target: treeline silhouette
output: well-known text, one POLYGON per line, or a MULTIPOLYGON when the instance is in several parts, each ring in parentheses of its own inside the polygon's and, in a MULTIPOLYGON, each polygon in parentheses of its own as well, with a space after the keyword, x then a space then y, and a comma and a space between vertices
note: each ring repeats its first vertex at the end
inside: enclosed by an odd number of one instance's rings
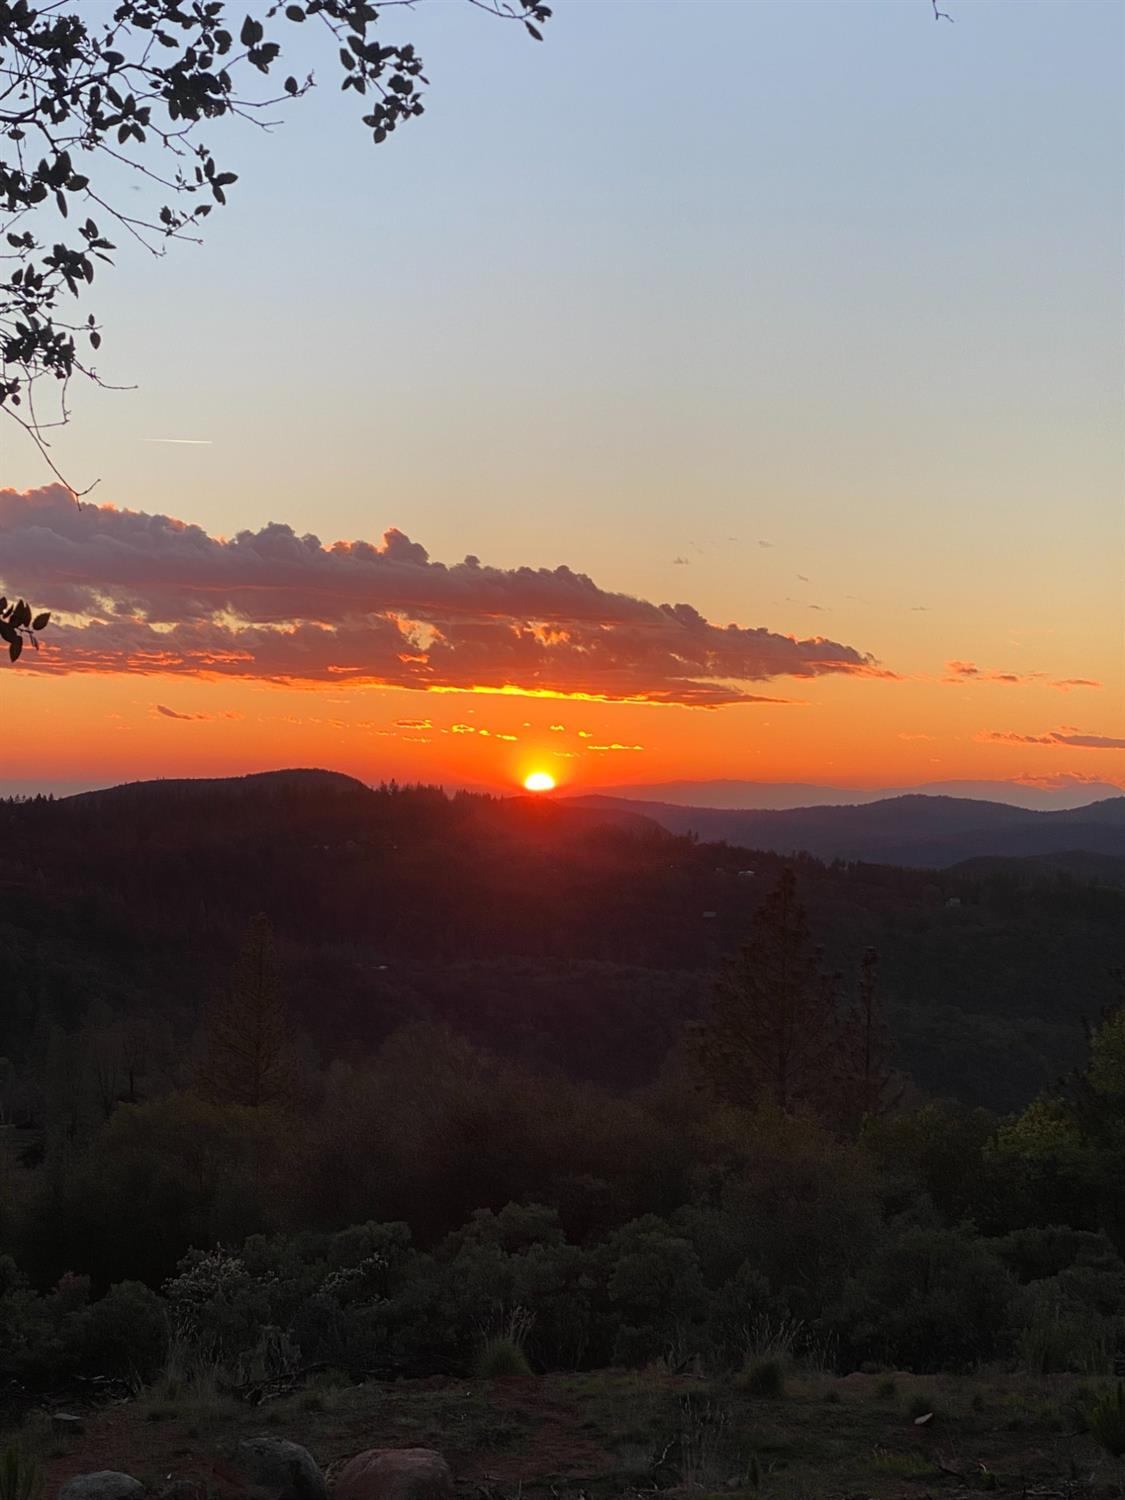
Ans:
MULTIPOLYGON (((153 783, 75 798, 0 804, 4 885, 0 953, 6 996, 2 1048, 18 1068, 43 1053, 50 1026, 76 1032, 95 1003, 188 1037, 229 970, 248 922, 259 911, 272 922, 286 968, 293 1016, 318 1058, 368 1056, 399 1024, 421 1020, 441 1022, 492 1051, 616 1088, 635 1087, 653 1078, 686 1022, 701 1015, 719 958, 744 942, 756 908, 786 862, 779 856, 670 836, 630 814, 615 822, 550 801, 443 795, 437 788, 364 787, 346 777, 310 771, 215 782, 153 783)), ((934 872, 797 859, 801 897, 829 968, 854 973, 868 947, 880 954, 880 992, 900 1065, 923 1090, 1000 1110, 1019 1107, 1083 1054, 1083 1026, 1104 1004, 1107 970, 1120 961, 1125 891, 1019 866, 934 872)))

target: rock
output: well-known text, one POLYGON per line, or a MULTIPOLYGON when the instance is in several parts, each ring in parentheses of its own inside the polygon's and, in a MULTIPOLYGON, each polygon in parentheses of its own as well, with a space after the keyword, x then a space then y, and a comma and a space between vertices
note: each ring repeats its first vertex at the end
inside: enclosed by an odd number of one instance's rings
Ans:
POLYGON ((157 1500, 208 1500, 208 1485, 203 1480, 177 1479, 168 1483, 159 1491, 157 1500))
POLYGON ((138 1481, 127 1474, 115 1471, 99 1471, 76 1476, 66 1483, 59 1491, 58 1500, 142 1500, 144 1493, 143 1487, 138 1481))
POLYGON ((336 1477, 335 1500, 451 1500, 453 1493, 452 1475, 444 1457, 433 1449, 372 1449, 358 1455, 346 1464, 336 1477))
POLYGON ((244 1440, 238 1445, 237 1456, 241 1469, 256 1488, 268 1494, 271 1500, 327 1500, 327 1488, 323 1474, 307 1449, 289 1441, 266 1436, 244 1440))

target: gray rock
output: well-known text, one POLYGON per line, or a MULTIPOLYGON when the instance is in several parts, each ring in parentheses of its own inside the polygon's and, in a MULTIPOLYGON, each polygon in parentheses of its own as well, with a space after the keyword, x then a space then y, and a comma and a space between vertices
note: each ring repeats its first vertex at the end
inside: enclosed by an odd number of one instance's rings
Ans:
POLYGON ((59 1491, 58 1500, 143 1500, 144 1490, 139 1481, 124 1473, 113 1471, 98 1471, 76 1476, 65 1484, 59 1491))
POLYGON ((285 1440, 262 1435, 239 1443, 237 1454, 239 1464, 246 1476, 256 1488, 268 1494, 271 1500, 327 1500, 327 1488, 323 1474, 307 1448, 285 1440))
POLYGON ((348 1462, 335 1478, 334 1500, 451 1500, 453 1489, 452 1475, 443 1456, 434 1450, 417 1448, 413 1449, 373 1449, 360 1454, 348 1462))
POLYGON ((182 1479, 176 1479, 168 1483, 159 1491, 157 1500, 208 1500, 208 1487, 202 1480, 182 1479))

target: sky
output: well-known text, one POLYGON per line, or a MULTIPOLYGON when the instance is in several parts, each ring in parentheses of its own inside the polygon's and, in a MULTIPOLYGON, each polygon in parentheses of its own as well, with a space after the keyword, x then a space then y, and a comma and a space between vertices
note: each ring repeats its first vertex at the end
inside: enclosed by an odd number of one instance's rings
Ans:
POLYGON ((161 261, 124 246, 90 300, 106 330, 98 371, 127 390, 77 390, 51 454, 72 485, 98 484, 78 510, 15 428, 0 435, 0 581, 55 612, 42 646, 0 677, 5 712, 33 753, 2 752, 0 786, 23 790, 318 764, 358 775, 506 788, 543 769, 569 790, 674 779, 740 778, 878 787, 967 778, 1125 785, 1125 113, 1119 84, 1125 13, 1120 3, 947 0, 952 22, 935 21, 929 1, 559 0, 542 43, 458 0, 385 11, 386 35, 418 43, 430 83, 426 113, 376 149, 307 26, 288 30, 294 73, 314 68, 321 86, 266 133, 235 123, 210 138, 238 180, 200 245, 175 245, 161 261))

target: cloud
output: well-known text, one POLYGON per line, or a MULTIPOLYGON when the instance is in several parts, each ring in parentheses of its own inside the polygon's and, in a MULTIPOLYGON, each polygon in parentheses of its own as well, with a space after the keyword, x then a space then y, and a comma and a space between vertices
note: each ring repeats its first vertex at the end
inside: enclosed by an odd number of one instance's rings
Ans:
POLYGON ((5 577, 56 614, 34 670, 236 677, 295 684, 378 684, 420 689, 505 691, 703 706, 760 700, 746 685, 782 677, 809 678, 832 674, 891 676, 867 653, 821 636, 799 638, 758 627, 712 624, 688 603, 658 604, 607 590, 569 568, 491 568, 472 556, 448 567, 396 528, 387 531, 378 545, 364 540, 329 544, 276 523, 224 539, 169 516, 75 503, 59 485, 25 493, 0 489, 0 549, 5 577))
POLYGON ((236 711, 225 711, 218 715, 206 712, 198 713, 183 713, 171 708, 166 705, 157 703, 153 705, 153 714, 175 720, 184 721, 213 722, 219 719, 237 721, 243 720, 243 714, 236 711))
POLYGON ((175 720, 189 721, 212 720, 214 715, 206 714, 198 714, 182 713, 162 704, 155 704, 154 709, 156 714, 175 720))
POLYGON ((690 560, 680 555, 678 555, 671 560, 674 566, 690 566, 690 560))
POLYGON ((1006 743, 1046 746, 1064 746, 1096 749, 1125 750, 1125 739, 1080 733, 1069 725, 1060 729, 1036 735, 1021 734, 1009 731, 983 731, 974 737, 979 742, 1006 743))
MULTIPOLYGON (((1080 790, 1086 787, 1107 785, 1104 773, 1069 772, 1064 772, 1037 774, 1023 773, 1011 779, 1017 784, 1031 786, 1045 790, 1064 790, 1071 789, 1080 790)), ((1107 784, 1115 784, 1111 781, 1107 784)))
POLYGON ((1079 688, 1100 689, 1103 685, 1100 681, 1084 678, 1050 679, 1042 672, 1019 673, 979 667, 975 663, 957 660, 952 660, 945 663, 946 676, 941 680, 948 684, 958 684, 968 682, 983 682, 1010 685, 1022 685, 1041 683, 1064 692, 1079 688))

